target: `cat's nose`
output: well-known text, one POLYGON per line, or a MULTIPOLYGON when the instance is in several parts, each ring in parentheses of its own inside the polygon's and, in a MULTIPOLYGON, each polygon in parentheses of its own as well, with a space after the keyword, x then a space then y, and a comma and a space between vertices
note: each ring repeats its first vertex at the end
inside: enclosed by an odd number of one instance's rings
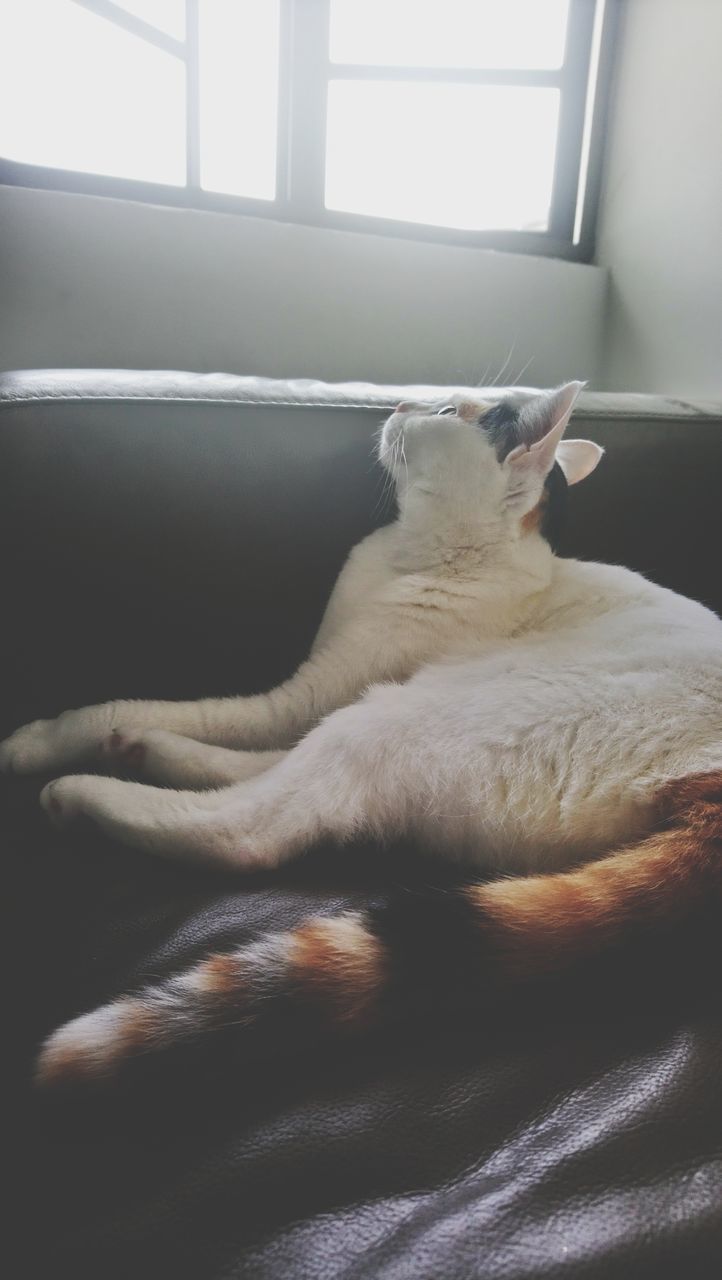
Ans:
POLYGON ((409 412, 414 406, 409 402, 401 402, 396 406, 395 413, 409 412))

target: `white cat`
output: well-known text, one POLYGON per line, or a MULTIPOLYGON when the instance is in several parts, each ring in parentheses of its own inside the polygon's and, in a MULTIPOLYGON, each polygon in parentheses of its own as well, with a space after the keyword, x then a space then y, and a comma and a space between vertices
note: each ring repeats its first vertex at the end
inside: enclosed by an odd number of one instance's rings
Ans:
POLYGON ((528 873, 522 878, 472 885, 435 903, 378 910, 307 922, 302 928, 202 962, 185 974, 77 1019, 49 1039, 38 1068, 42 1081, 110 1072, 127 1054, 173 1041, 238 1014, 251 1021, 274 993, 292 990, 339 1021, 356 1021, 377 1011, 400 952, 426 947, 478 948, 478 965, 517 976, 559 966, 617 936, 636 914, 666 919, 721 870, 716 845, 722 834, 722 624, 710 611, 623 568, 556 558, 543 534, 560 489, 582 480, 596 467, 603 451, 592 442, 562 439, 581 385, 573 382, 549 394, 515 394, 494 406, 454 396, 438 407, 400 404, 383 428, 378 455, 396 484, 400 516, 355 547, 340 575, 309 658, 288 682, 264 696, 186 703, 108 703, 21 728, 0 746, 0 766, 19 772, 46 770, 100 757, 180 790, 94 775, 66 776, 46 786, 40 800, 58 823, 86 814, 118 839, 157 854, 244 869, 277 866, 321 838, 410 837, 439 856, 471 859, 486 870, 528 873))

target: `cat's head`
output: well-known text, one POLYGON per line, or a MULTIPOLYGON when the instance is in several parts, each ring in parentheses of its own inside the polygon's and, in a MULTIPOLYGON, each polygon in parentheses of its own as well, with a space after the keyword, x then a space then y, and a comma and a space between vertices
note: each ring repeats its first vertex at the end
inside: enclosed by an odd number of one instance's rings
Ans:
POLYGON ((511 533, 518 528, 531 529, 542 522, 545 507, 556 488, 578 483, 595 469, 604 451, 591 441, 562 439, 583 383, 572 382, 546 392, 515 391, 498 401, 474 400, 454 392, 445 400, 432 405, 401 403, 383 426, 379 448, 379 459, 395 481, 401 511, 421 506, 458 511, 468 521, 475 511, 484 525, 495 524, 511 533))

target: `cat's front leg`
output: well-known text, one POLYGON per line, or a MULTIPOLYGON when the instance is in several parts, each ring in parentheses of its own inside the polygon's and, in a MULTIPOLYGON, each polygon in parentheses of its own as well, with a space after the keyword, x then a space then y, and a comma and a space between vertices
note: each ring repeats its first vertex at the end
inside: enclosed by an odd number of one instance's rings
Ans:
POLYGON ((116 701, 65 712, 53 720, 39 720, 22 727, 0 744, 0 772, 25 774, 48 772, 112 757, 112 738, 114 730, 136 737, 147 730, 163 730, 206 744, 225 748, 259 750, 288 748, 330 711, 354 699, 372 675, 364 655, 341 643, 339 649, 327 650, 304 663, 292 678, 268 693, 236 698, 211 698, 190 702, 116 701))
MULTIPOLYGON (((251 745, 265 746, 264 733, 272 730, 271 717, 264 713, 265 694, 249 698, 204 699, 193 702, 145 701, 115 701, 64 712, 55 719, 36 721, 21 727, 0 744, 0 772, 24 774, 48 772, 62 768, 99 762, 112 765, 121 763, 118 736, 140 745, 144 734, 161 730, 199 743, 241 747, 245 733, 251 738, 251 745)), ((201 779, 201 785, 218 785, 247 775, 240 767, 238 773, 229 772, 201 779)), ((131 753, 122 763, 124 767, 134 764, 131 753)), ((175 781, 173 776, 163 777, 162 781, 175 781)), ((186 785, 199 785, 195 778, 186 785)), ((150 755, 158 753, 156 743, 150 755)), ((185 784, 185 777, 177 780, 185 784)))
POLYGON ((327 646, 313 653, 286 682, 267 693, 237 698, 209 698, 191 702, 117 701, 66 712, 54 720, 38 721, 20 728, 0 745, 0 771, 23 773, 45 772, 96 760, 116 728, 124 732, 159 729, 219 747, 249 750, 283 750, 291 747, 329 713, 353 703, 370 686, 380 681, 403 681, 444 647, 444 636, 429 625, 409 628, 406 615, 390 616, 384 610, 373 612, 334 634, 327 646))

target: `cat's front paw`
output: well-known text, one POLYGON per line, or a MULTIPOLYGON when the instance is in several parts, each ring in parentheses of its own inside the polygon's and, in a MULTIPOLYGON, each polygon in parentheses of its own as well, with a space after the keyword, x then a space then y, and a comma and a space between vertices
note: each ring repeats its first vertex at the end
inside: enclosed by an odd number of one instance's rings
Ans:
POLYGON ((96 760, 101 743, 111 729, 116 713, 115 703, 106 703, 98 706, 66 711, 53 720, 38 720, 19 729, 0 745, 0 770, 21 773, 48 772, 86 760, 96 760))
POLYGON ((145 762, 146 752, 146 744, 140 735, 129 732, 113 729, 100 745, 100 759, 112 768, 137 773, 141 771, 145 762))
POLYGON ((0 744, 0 772, 23 774, 41 772, 52 766, 54 758, 54 733, 56 721, 51 720, 38 720, 17 730, 0 744))

